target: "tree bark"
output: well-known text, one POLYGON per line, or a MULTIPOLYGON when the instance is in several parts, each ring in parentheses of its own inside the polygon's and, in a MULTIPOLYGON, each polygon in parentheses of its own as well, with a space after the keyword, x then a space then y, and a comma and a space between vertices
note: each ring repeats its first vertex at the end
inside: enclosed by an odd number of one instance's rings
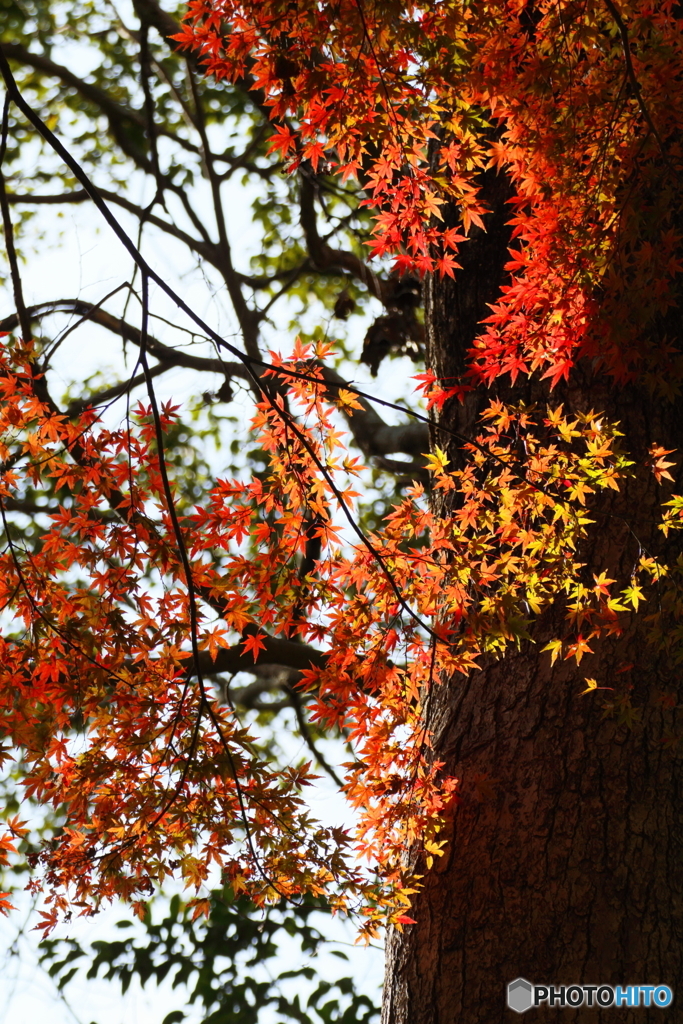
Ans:
MULTIPOLYGON (((559 601, 536 620, 532 642, 496 661, 482 662, 481 670, 442 682, 432 695, 435 755, 461 782, 461 800, 448 824, 446 853, 425 875, 410 914, 418 922, 388 935, 383 1024, 488 1024, 520 1019, 506 1005, 507 984, 520 976, 537 985, 666 984, 674 990, 674 1003, 665 1014, 654 1008, 563 1009, 561 1021, 616 1021, 683 1020, 683 841, 683 777, 678 756, 661 741, 676 725, 676 713, 657 702, 658 692, 676 693, 681 704, 680 665, 646 645, 644 614, 624 617, 624 636, 600 641, 578 668, 573 660, 555 663, 540 649, 558 632, 565 612, 559 601), (603 715, 604 692, 580 696, 586 674, 621 692, 632 684, 631 698, 641 717, 631 728, 603 715)), ((683 409, 680 401, 667 405, 636 385, 621 388, 579 366, 571 384, 550 399, 572 410, 601 409, 625 431, 624 446, 641 466, 619 493, 603 492, 593 505, 595 524, 581 557, 587 581, 604 569, 625 588, 642 551, 673 561, 681 548, 680 533, 666 540, 656 526, 664 494, 644 464, 648 445, 654 441, 670 449, 683 447, 683 409)), ((440 377, 460 375, 467 350, 503 281, 507 242, 502 213, 505 184, 490 178, 487 189, 494 209, 487 233, 469 243, 458 280, 432 278, 426 285, 426 320, 430 363, 440 377)), ((444 408, 442 423, 465 434, 474 434, 478 412, 491 395, 479 390, 463 406, 454 401, 444 408)), ((501 386, 499 395, 546 402, 550 395, 541 383, 528 383, 515 392, 501 386)), ((528 1020, 547 1020, 551 1009, 530 1009, 528 1020)))

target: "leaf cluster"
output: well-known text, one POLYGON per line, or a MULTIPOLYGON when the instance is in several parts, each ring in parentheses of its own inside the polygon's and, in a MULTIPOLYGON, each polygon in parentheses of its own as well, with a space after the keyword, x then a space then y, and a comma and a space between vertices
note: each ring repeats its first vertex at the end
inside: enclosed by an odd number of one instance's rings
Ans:
MULTIPOLYGON (((107 941, 99 939, 86 949, 75 939, 47 939, 41 943, 41 961, 62 989, 88 963, 87 978, 101 977, 119 982, 123 994, 135 978, 143 985, 171 978, 173 988, 187 988, 189 1005, 200 1004, 207 1024, 259 1024, 264 1010, 277 1013, 278 1020, 312 1024, 370 1024, 379 1014, 368 997, 358 993, 350 976, 323 981, 314 971, 315 958, 326 939, 313 922, 328 910, 322 902, 308 899, 297 905, 272 905, 260 911, 243 896, 236 898, 228 889, 212 891, 208 917, 198 917, 176 895, 170 900, 166 914, 156 924, 149 909, 143 919, 144 934, 107 941), (299 966, 273 973, 270 969, 284 943, 297 945, 299 966), (306 998, 300 993, 301 983, 317 982, 306 998)), ((180 1008, 165 1016, 163 1024, 180 1024, 187 1016, 180 1008)), ((131 929, 131 921, 119 921, 119 929, 131 929)), ((335 949, 334 955, 345 962, 346 954, 335 949)))

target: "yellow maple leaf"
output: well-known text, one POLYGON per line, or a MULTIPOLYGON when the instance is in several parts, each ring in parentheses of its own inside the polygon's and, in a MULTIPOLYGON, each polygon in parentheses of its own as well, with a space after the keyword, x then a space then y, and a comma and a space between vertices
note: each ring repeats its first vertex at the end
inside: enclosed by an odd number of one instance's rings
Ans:
POLYGON ((428 463, 427 467, 429 471, 438 475, 442 475, 449 464, 449 460, 445 452, 436 446, 433 454, 423 454, 428 463))

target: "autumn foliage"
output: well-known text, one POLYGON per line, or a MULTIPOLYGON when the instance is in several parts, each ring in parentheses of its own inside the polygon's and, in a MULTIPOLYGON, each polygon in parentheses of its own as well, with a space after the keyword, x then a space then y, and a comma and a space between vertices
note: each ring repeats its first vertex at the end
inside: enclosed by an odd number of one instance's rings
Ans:
POLYGON ((478 175, 489 166, 508 176, 512 184, 510 278, 472 353, 472 375, 481 381, 539 371, 553 382, 566 378, 579 356, 589 356, 621 381, 638 374, 660 385, 672 373, 681 378, 680 353, 673 349, 643 350, 642 338, 649 322, 665 313, 673 279, 680 273, 676 191, 682 161, 680 131, 683 118, 681 23, 679 5, 670 0, 620 4, 598 0, 554 3, 520 0, 472 5, 459 2, 416 4, 390 0, 370 5, 354 0, 325 4, 192 0, 183 42, 205 54, 208 73, 235 79, 248 72, 265 95, 277 133, 272 145, 295 167, 304 162, 347 176, 360 176, 371 206, 378 210, 373 254, 392 254, 399 267, 451 274, 457 270, 457 252, 473 226, 483 227, 486 210, 478 175), (458 206, 459 223, 445 224, 441 213, 449 203, 458 206))
MULTIPOLYGON (((590 507, 601 491, 618 490, 628 475, 648 467, 663 484, 670 480, 671 453, 653 436, 649 453, 626 450, 620 429, 597 409, 569 414, 559 400, 541 407, 491 400, 474 437, 444 437, 428 458, 434 501, 416 483, 375 535, 363 536, 353 512, 358 462, 346 451, 335 411, 356 402, 354 389, 332 389, 322 377, 327 348, 298 345, 287 359, 271 352, 253 425, 270 465, 264 478, 217 481, 205 506, 176 514, 163 456, 164 435, 177 411, 142 403, 120 430, 107 430, 92 411, 69 421, 45 403, 31 345, 7 342, 0 367, 1 507, 3 519, 22 490, 60 487, 71 495, 32 554, 8 538, 0 560, 0 598, 7 624, 0 649, 0 711, 8 752, 24 753, 27 796, 60 809, 64 831, 36 857, 43 869, 31 885, 48 890, 47 927, 70 902, 85 910, 119 895, 138 904, 172 873, 198 889, 215 863, 235 890, 263 900, 309 892, 327 895, 338 908, 363 908, 368 932, 383 918, 403 922, 412 884, 405 855, 420 840, 429 863, 442 852, 444 816, 457 799, 457 783, 430 754, 430 696, 439 682, 527 640, 533 618, 562 597, 565 627, 548 646, 549 657, 581 661, 602 636, 619 636, 625 615, 641 612, 654 586, 660 589, 649 631, 655 645, 680 640, 680 623, 664 633, 660 615, 680 615, 683 567, 643 550, 629 580, 584 574, 577 550, 597 520, 590 507), (223 649, 258 660, 273 636, 309 644, 312 654, 299 686, 318 723, 345 731, 356 752, 347 769, 346 794, 358 814, 355 835, 313 823, 301 791, 316 772, 310 765, 283 771, 257 756, 252 738, 204 679, 223 649), (322 541, 315 570, 302 578, 297 566, 311 535, 322 541), (463 459, 455 466, 446 452, 455 442, 463 459)), ((273 146, 290 165, 357 179, 377 217, 371 253, 424 274, 458 275, 458 256, 487 221, 480 175, 492 167, 511 182, 509 278, 471 350, 465 378, 443 381, 429 371, 417 380, 432 415, 477 387, 534 374, 552 385, 571 380, 577 366, 622 385, 635 380, 665 398, 679 391, 683 362, 667 318, 682 267, 678 182, 683 162, 683 25, 675 2, 613 2, 397 3, 192 0, 181 43, 204 54, 208 73, 235 79, 249 73, 273 116, 273 146)), ((661 535, 683 524, 683 498, 665 494, 661 535)), ((608 684, 588 678, 587 694, 608 684)))

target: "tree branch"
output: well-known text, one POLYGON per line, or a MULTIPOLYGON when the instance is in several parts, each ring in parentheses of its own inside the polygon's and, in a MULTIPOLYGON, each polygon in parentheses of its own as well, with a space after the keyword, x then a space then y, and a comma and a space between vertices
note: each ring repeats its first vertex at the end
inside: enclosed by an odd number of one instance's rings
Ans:
POLYGON ((8 121, 10 101, 9 93, 7 93, 4 101, 2 119, 0 147, 0 205, 2 214, 3 230, 12 283, 18 323, 21 327, 24 342, 28 343, 32 337, 30 320, 24 302, 23 291, 14 242, 14 233, 6 191, 4 174, 2 169, 6 151, 8 132, 8 121))
POLYGON ((279 712, 290 706, 294 710, 301 736, 318 763, 340 789, 344 786, 342 781, 317 746, 312 736, 309 724, 305 716, 305 704, 300 694, 295 688, 295 682, 299 673, 285 669, 280 666, 264 665, 252 666, 251 672, 256 676, 254 681, 243 687, 234 688, 227 686, 224 692, 226 701, 232 704, 239 704, 246 708, 260 711, 279 712), (264 692, 271 692, 278 689, 286 694, 284 699, 266 702, 259 699, 264 692))
MULTIPOLYGON (((80 415, 86 408, 104 405, 137 387, 145 383, 146 378, 144 373, 140 373, 127 380, 94 393, 84 398, 72 400, 64 411, 64 415, 70 418, 80 415)), ((166 372, 171 368, 170 364, 159 364, 149 368, 149 377, 154 378, 166 372)))
MULTIPOLYGON (((41 54, 37 54, 24 48, 20 43, 6 42, 2 44, 5 55, 9 58, 59 79, 65 84, 77 90, 81 95, 99 108, 107 117, 112 125, 116 125, 119 132, 121 123, 127 121, 143 129, 147 129, 147 120, 144 113, 118 103, 103 89, 80 78, 66 67, 41 54)), ((198 154, 199 150, 194 144, 163 127, 159 127, 158 132, 176 142, 186 150, 198 154)))
POLYGON ((656 140, 665 162, 670 169, 670 164, 663 141, 656 127, 643 97, 641 87, 635 72, 633 65, 628 31, 620 12, 613 0, 605 0, 605 4, 612 16, 617 26, 620 35, 627 73, 642 116, 656 140))
POLYGON ((376 456, 374 463, 376 467, 390 473, 402 479, 406 482, 411 481, 418 481, 428 487, 430 482, 430 474, 425 460, 417 460, 413 462, 404 462, 381 456, 376 456))
MULTIPOLYGON (((201 652, 199 663, 200 671, 206 675, 222 673, 233 674, 239 672, 253 672, 255 666, 275 665, 301 671, 316 667, 324 667, 328 656, 323 652, 305 643, 272 636, 259 629, 259 634, 264 640, 265 648, 260 650, 255 658, 252 652, 246 652, 242 643, 226 648, 220 648, 214 661, 208 652, 201 652)), ((191 658, 191 652, 187 652, 187 657, 191 658)))
POLYGON ((91 199, 83 189, 52 195, 42 195, 7 193, 8 202, 12 204, 22 204, 35 205, 80 203, 91 199))
POLYGON ((315 206, 315 194, 313 185, 309 177, 302 173, 300 177, 300 221, 309 253, 315 269, 324 271, 333 269, 346 271, 366 286, 371 294, 385 305, 387 300, 386 287, 384 283, 360 258, 350 251, 334 249, 319 236, 315 206))
POLYGON ((202 142, 202 152, 205 169, 211 191, 213 207, 219 242, 217 247, 220 262, 219 269, 225 281, 234 310, 241 329, 246 352, 252 359, 258 359, 261 355, 258 338, 261 314, 247 305, 242 289, 242 285, 237 275, 233 264, 221 192, 221 181, 215 169, 207 135, 204 114, 193 68, 188 65, 188 77, 195 107, 197 128, 202 142))
MULTIPOLYGON (((182 242, 190 249, 206 260, 220 271, 221 267, 220 253, 217 246, 209 240, 208 233, 204 230, 205 239, 201 241, 192 236, 174 224, 159 217, 132 202, 125 197, 104 189, 99 189, 100 195, 105 199, 124 209, 146 223, 156 227, 182 242)), ((167 188, 169 182, 165 179, 167 188)), ((172 191, 176 191, 174 187, 172 191)))
MULTIPOLYGON (((204 241, 197 240, 176 226, 146 211, 141 207, 122 196, 101 188, 100 193, 106 199, 178 239, 220 271, 220 259, 215 246, 204 229, 204 241)), ((51 195, 41 195, 7 192, 7 200, 11 205, 44 205, 75 204, 90 201, 91 197, 83 188, 68 192, 51 195)), ((239 282, 255 290, 264 290, 276 283, 299 275, 309 267, 309 261, 305 260, 296 267, 274 272, 272 275, 250 275, 235 271, 235 275, 239 282)))
MULTIPOLYGON (((429 450, 429 429, 427 423, 413 421, 393 426, 386 423, 367 399, 357 396, 361 410, 342 410, 355 441, 367 457, 382 457, 399 451, 418 458, 429 450)), ((119 319, 94 304, 81 299, 63 299, 32 306, 26 310, 30 319, 37 320, 57 312, 71 313, 82 316, 139 347, 140 341, 140 329, 119 319)), ((227 378, 237 377, 247 381, 251 379, 244 366, 236 362, 227 362, 220 359, 193 355, 167 345, 148 335, 147 350, 165 367, 180 366, 199 371, 221 374, 227 378)), ((327 366, 321 366, 324 379, 335 386, 335 396, 338 388, 343 388, 348 384, 336 370, 327 366)), ((0 321, 0 331, 17 330, 18 316, 13 314, 0 321)), ((396 468, 389 471, 404 473, 411 467, 399 463, 396 468)), ((78 400, 87 404, 88 399, 78 400)))
MULTIPOLYGON (((190 235, 182 229, 139 206, 123 196, 105 189, 99 189, 101 196, 108 201, 124 209, 141 220, 156 227, 182 242, 191 250, 221 271, 222 265, 219 248, 210 239, 202 224, 203 241, 190 235)), ((84 189, 53 195, 37 195, 22 193, 7 193, 8 203, 19 205, 38 205, 71 203, 75 204, 90 201, 91 197, 84 189)), ((292 271, 282 271, 270 277, 255 277, 235 272, 236 278, 242 283, 256 289, 267 288, 272 283, 286 276, 292 271)), ((170 189, 175 192, 175 187, 170 189)))
MULTIPOLYGON (((367 456, 384 456, 398 451, 418 457, 429 451, 429 428, 426 423, 414 421, 394 426, 388 425, 368 400, 356 395, 358 403, 363 407, 359 410, 342 410, 351 431, 357 444, 367 456)), ((322 373, 325 380, 339 387, 345 387, 345 380, 332 367, 322 366, 322 373)))
POLYGON ((147 22, 150 26, 154 27, 162 38, 168 41, 175 50, 178 44, 168 37, 181 33, 182 26, 172 15, 164 10, 153 0, 134 0, 134 8, 139 18, 147 22))
MULTIPOLYGON (((139 328, 115 317, 93 303, 80 299, 62 299, 48 302, 28 307, 27 312, 30 320, 39 320, 54 313, 73 313, 110 331, 139 347, 141 339, 141 332, 139 328)), ((148 352, 167 368, 174 366, 180 366, 204 372, 212 372, 228 377, 239 377, 245 380, 251 380, 249 373, 241 363, 225 361, 219 358, 200 357, 166 345, 148 334, 146 340, 148 352)), ((17 330, 18 318, 15 313, 0 321, 0 331, 8 331, 17 330)))

